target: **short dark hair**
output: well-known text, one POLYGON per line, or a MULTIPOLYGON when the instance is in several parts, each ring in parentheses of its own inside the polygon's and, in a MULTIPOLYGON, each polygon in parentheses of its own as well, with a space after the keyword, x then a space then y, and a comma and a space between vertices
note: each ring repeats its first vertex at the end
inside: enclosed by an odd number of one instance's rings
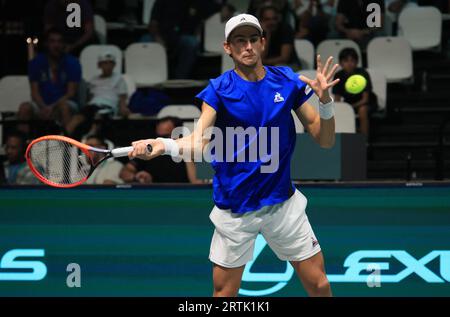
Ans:
POLYGON ((339 62, 341 62, 343 60, 348 58, 349 57, 353 59, 357 62, 358 62, 359 58, 357 53, 355 49, 353 48, 344 48, 344 49, 340 51, 339 56, 339 62))
POLYGON ((48 29, 44 32, 44 40, 46 43, 50 36, 56 34, 61 36, 63 41, 64 41, 64 34, 61 29, 54 27, 52 27, 48 29))
POLYGON ((93 135, 89 135, 86 139, 86 143, 89 139, 96 139, 101 145, 106 147, 107 149, 108 147, 108 146, 106 142, 104 137, 98 134, 91 134, 93 135))
POLYGON ((277 7, 271 4, 267 4, 269 5, 264 5, 259 8, 258 11, 258 18, 261 19, 265 13, 265 12, 270 10, 274 11, 277 15, 281 14, 281 13, 277 7))
POLYGON ((27 145, 27 137, 24 133, 15 130, 9 133, 8 133, 5 140, 7 140, 11 138, 16 138, 20 140, 21 144, 22 150, 26 150, 25 149, 27 145))
POLYGON ((180 118, 173 116, 165 116, 167 117, 160 118, 157 122, 157 124, 159 124, 163 122, 170 121, 172 122, 175 128, 182 126, 183 126, 183 122, 180 118))

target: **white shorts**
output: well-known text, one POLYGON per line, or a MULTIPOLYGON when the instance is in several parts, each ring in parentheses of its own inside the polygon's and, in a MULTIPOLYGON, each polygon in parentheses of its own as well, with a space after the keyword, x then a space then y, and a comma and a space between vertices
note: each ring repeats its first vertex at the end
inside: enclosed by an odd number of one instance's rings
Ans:
POLYGON ((223 210, 215 206, 209 216, 215 226, 215 230, 212 239, 209 258, 211 262, 224 267, 231 268, 242 266, 253 259, 254 246, 257 235, 261 233, 278 258, 284 261, 303 261, 317 254, 321 249, 312 229, 305 211, 308 199, 297 189, 294 194, 286 201, 272 206, 266 206, 257 211, 240 214, 233 213, 229 210, 223 210))

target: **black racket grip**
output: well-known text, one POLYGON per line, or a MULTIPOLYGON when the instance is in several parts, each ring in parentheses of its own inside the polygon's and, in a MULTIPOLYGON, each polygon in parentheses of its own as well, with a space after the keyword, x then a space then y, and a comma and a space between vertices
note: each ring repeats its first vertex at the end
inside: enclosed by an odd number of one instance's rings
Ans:
POLYGON ((148 154, 152 153, 153 149, 152 145, 151 144, 147 144, 147 152, 148 154))

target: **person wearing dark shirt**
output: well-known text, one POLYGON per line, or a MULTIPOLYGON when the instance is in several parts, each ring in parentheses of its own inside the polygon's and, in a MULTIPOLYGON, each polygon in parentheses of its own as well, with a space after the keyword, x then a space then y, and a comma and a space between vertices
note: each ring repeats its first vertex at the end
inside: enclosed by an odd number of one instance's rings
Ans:
MULTIPOLYGON (((78 106, 73 100, 77 93, 79 83, 81 79, 81 66, 77 58, 64 52, 65 43, 63 35, 58 29, 49 29, 45 35, 45 41, 46 51, 37 55, 34 59, 29 62, 28 69, 28 75, 30 83, 32 101, 21 104, 17 115, 19 120, 26 121, 36 118, 43 120, 55 120, 64 127, 69 123, 73 114, 78 110, 78 106)), ((26 124, 20 124, 19 129, 23 132, 27 133, 30 127, 26 124)))
POLYGON ((66 39, 67 46, 66 47, 66 52, 78 57, 83 48, 90 44, 94 44, 96 40, 94 28, 94 16, 92 6, 88 0, 49 0, 45 8, 44 15, 44 26, 45 30, 52 28, 57 28, 63 32, 66 39), (67 6, 71 3, 75 3, 80 6, 81 20, 81 27, 71 27, 67 25, 67 17, 72 13, 67 11, 67 6))
POLYGON ((358 56, 356 51, 352 48, 344 48, 339 55, 339 62, 342 69, 336 73, 335 77, 340 79, 339 83, 333 87, 333 92, 335 96, 335 101, 339 102, 343 101, 352 105, 354 109, 359 115, 360 128, 360 132, 368 136, 369 134, 369 117, 370 113, 377 110, 377 97, 372 91, 372 83, 369 74, 362 68, 357 68, 358 60, 358 56), (353 75, 361 75, 368 81, 365 88, 360 94, 351 94, 346 91, 345 84, 348 78, 353 75))
POLYGON ((380 33, 384 25, 384 15, 385 9, 384 0, 346 0, 344 1, 339 1, 337 9, 336 24, 336 28, 340 35, 348 39, 350 39, 358 43, 364 51, 370 39, 376 36, 379 31, 380 33), (369 4, 378 4, 380 7, 381 28, 373 27, 369 27, 367 24, 367 18, 372 12, 366 9, 369 4))
POLYGON ((298 16, 299 21, 297 27, 296 37, 299 38, 306 39, 312 42, 315 47, 321 42, 326 39, 329 31, 329 27, 330 15, 327 14, 324 9, 325 5, 321 1, 317 0, 312 0, 306 2, 300 1, 302 9, 306 7, 298 16))
POLYGON ((288 0, 250 0, 247 11, 247 13, 257 16, 261 8, 267 6, 271 6, 275 7, 280 14, 281 21, 284 23, 288 23, 292 15, 293 18, 294 12, 293 14, 292 9, 288 0))
POLYGON ((266 47, 263 56, 263 61, 264 65, 269 65, 273 66, 278 65, 289 65, 298 68, 298 62, 294 47, 294 31, 288 24, 282 23, 280 14, 278 10, 275 6, 269 5, 259 9, 259 20, 261 21, 261 25, 265 33, 266 39, 266 47))
MULTIPOLYGON (((125 165, 120 173, 120 177, 127 183, 149 184, 154 183, 201 183, 201 181, 196 178, 196 170, 193 162, 174 162, 170 156, 161 156, 150 161, 136 160, 132 160, 125 165)), ((174 117, 166 117, 159 120, 156 126, 156 135, 159 137, 171 137, 172 132, 177 126, 181 126, 181 123, 179 119, 174 117)))
POLYGON ((6 157, 6 161, 0 164, 0 184, 17 185, 31 185, 40 183, 36 177, 32 173, 25 160, 26 143, 26 139, 25 135, 19 132, 13 132, 8 135, 6 139, 5 149, 6 157))
POLYGON ((220 10, 220 6, 215 1, 201 0, 156 0, 153 7, 149 26, 150 40, 155 41, 163 45, 167 51, 169 63, 169 78, 186 79, 191 77, 193 67, 196 61, 197 54, 200 46, 199 35, 200 29, 204 20, 213 13, 220 10))

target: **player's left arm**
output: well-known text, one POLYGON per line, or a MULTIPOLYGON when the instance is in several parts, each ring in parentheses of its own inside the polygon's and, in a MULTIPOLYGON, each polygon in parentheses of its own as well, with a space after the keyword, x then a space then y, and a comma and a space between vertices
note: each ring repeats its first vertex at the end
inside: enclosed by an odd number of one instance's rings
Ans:
POLYGON ((312 105, 306 102, 295 110, 296 114, 306 129, 320 146, 326 148, 330 148, 334 146, 335 140, 335 131, 334 108, 333 100, 330 95, 329 89, 338 83, 339 79, 332 80, 339 65, 337 63, 331 68, 332 57, 329 57, 324 67, 322 65, 320 55, 317 56, 317 64, 316 79, 310 79, 302 75, 300 78, 303 82, 307 83, 320 99, 319 114, 312 105))
POLYGON ((328 120, 321 119, 319 114, 313 106, 307 102, 306 102, 295 111, 297 116, 305 128, 308 132, 319 145, 324 148, 330 148, 334 146, 335 138, 335 124, 334 117, 328 120))

